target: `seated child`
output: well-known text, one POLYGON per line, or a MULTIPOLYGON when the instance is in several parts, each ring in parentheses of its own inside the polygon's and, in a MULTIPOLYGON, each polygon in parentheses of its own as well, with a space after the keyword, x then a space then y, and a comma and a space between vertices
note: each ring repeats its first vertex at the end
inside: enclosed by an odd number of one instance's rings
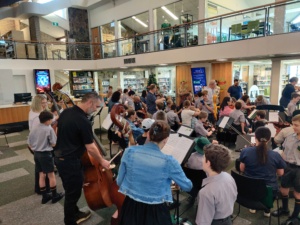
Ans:
POLYGON ((252 131, 255 132, 255 130, 259 127, 264 126, 268 121, 265 119, 266 113, 264 110, 258 110, 256 113, 255 120, 252 125, 252 129, 253 127, 252 131))
POLYGON ((203 123, 207 121, 208 117, 208 114, 206 112, 202 111, 201 111, 198 117, 199 118, 195 124, 194 129, 196 133, 197 136, 201 136, 206 137, 211 136, 213 132, 215 129, 213 128, 209 131, 205 129, 203 123))
POLYGON ((208 120, 212 123, 214 123, 215 119, 214 121, 214 114, 213 116, 214 110, 214 106, 212 101, 208 99, 208 94, 205 94, 201 97, 204 99, 200 101, 200 108, 202 112, 206 112, 208 115, 208 120))
POLYGON ((230 154, 228 149, 222 145, 208 145, 204 147, 204 156, 202 161, 203 165, 203 169, 206 173, 208 177, 203 180, 202 184, 202 188, 199 192, 198 197, 199 200, 196 218, 196 225, 213 224, 232 225, 231 217, 233 210, 234 204, 236 200, 237 196, 237 188, 234 180, 231 175, 224 171, 228 166, 231 160, 230 154), (222 223, 218 222, 222 219, 222 223))
POLYGON ((172 130, 176 131, 181 123, 179 119, 178 114, 174 111, 176 111, 176 106, 174 103, 171 107, 170 111, 168 112, 167 113, 167 117, 168 123, 172 130))
POLYGON ((244 114, 241 110, 242 105, 240 101, 239 103, 238 100, 235 104, 235 109, 228 115, 235 120, 234 121, 232 124, 233 127, 237 129, 240 133, 245 134, 252 131, 252 130, 247 127, 246 124, 246 120, 244 114))
POLYGON ((173 101, 171 100, 167 100, 167 105, 165 109, 166 114, 167 113, 171 110, 171 106, 173 105, 173 101))
MULTIPOLYGON (((163 112, 165 114, 165 118, 166 118, 168 118, 167 117, 165 112, 163 110, 165 106, 164 107, 164 102, 158 102, 157 101, 156 106, 157 111, 153 114, 152 119, 156 120, 157 113, 159 112, 163 112)), ((167 123, 167 119, 166 119, 166 121, 167 123)))
POLYGON ((293 113, 296 109, 297 107, 297 103, 298 103, 300 99, 300 95, 298 93, 294 92, 291 94, 291 98, 290 102, 287 107, 287 115, 290 117, 292 117, 293 113))
POLYGON ((28 144, 34 152, 34 159, 36 166, 36 168, 39 173, 39 181, 40 191, 42 195, 42 204, 45 204, 52 199, 52 204, 57 202, 64 197, 64 193, 57 193, 56 186, 56 180, 54 170, 54 161, 52 152, 53 148, 56 144, 56 136, 51 126, 50 126, 52 122, 53 118, 53 113, 46 111, 42 111, 39 116, 40 123, 38 127, 34 128, 30 133, 28 139, 28 144), (46 191, 46 186, 45 181, 46 175, 48 176, 50 185, 50 189, 53 195, 49 195, 46 191))
POLYGON ((136 143, 139 145, 144 145, 147 138, 147 136, 152 124, 156 121, 155 120, 148 118, 147 118, 142 121, 142 128, 144 131, 144 133, 138 136, 136 140, 136 143))

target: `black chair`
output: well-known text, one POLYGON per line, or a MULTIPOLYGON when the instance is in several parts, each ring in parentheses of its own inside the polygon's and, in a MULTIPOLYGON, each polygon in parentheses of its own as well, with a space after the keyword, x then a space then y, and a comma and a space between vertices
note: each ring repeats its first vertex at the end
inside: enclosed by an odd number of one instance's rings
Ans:
MULTIPOLYGON (((238 172, 231 171, 231 174, 235 181, 237 186, 238 195, 236 201, 239 205, 238 213, 234 219, 239 215, 240 211, 240 207, 241 205, 249 209, 260 210, 270 210, 273 206, 273 191, 271 187, 267 187, 264 180, 262 179, 252 178, 236 173, 238 172)), ((279 204, 278 199, 276 196, 277 204, 277 209, 279 208, 279 204)), ((269 225, 271 225, 271 215, 269 218, 269 225)), ((278 224, 280 224, 280 219, 278 216, 278 224)))
POLYGON ((275 111, 284 112, 285 110, 283 106, 275 105, 260 105, 255 108, 258 110, 262 110, 275 111))

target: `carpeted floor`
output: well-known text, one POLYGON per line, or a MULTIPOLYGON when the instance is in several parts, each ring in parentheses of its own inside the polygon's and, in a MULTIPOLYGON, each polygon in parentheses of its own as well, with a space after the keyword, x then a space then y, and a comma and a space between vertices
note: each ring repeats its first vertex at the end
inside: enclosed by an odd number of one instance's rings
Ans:
MULTIPOLYGON (((7 135, 9 146, 6 146, 4 136, 0 136, 0 215, 1 225, 28 225, 42 225, 63 224, 63 200, 55 204, 48 203, 44 205, 41 204, 41 196, 34 193, 34 165, 33 156, 27 148, 26 141, 29 130, 24 131, 7 135)), ((235 219, 233 225, 245 225, 249 224, 262 225, 268 224, 268 218, 264 217, 262 212, 258 212, 254 214, 249 213, 249 210, 242 207, 240 216, 235 219)), ((115 207, 113 207, 98 210, 94 212, 92 218, 81 224, 85 225, 109 225, 111 215, 115 212, 115 207)), ((186 193, 180 192, 180 200, 181 204, 179 210, 182 218, 187 218, 193 225, 196 215, 196 204, 187 210, 187 204, 186 199, 188 196, 186 193)), ((109 158, 109 147, 106 133, 101 135, 102 142, 107 150, 107 158, 109 158)), ((234 160, 240 155, 232 150, 232 162, 228 170, 229 172, 234 166, 234 160)), ((80 208, 88 208, 83 194, 78 204, 80 208)), ((57 175, 57 181, 58 191, 63 191, 60 178, 57 175)), ((290 205, 291 210, 293 207, 294 202, 291 198, 290 205)), ((276 218, 272 218, 272 224, 277 224, 276 218)), ((114 152, 117 152, 117 146, 114 146, 114 152)), ((234 213, 238 212, 236 204, 234 213)), ((283 217, 280 221, 284 221, 287 217, 283 217)), ((169 213, 173 214, 174 210, 169 213)))

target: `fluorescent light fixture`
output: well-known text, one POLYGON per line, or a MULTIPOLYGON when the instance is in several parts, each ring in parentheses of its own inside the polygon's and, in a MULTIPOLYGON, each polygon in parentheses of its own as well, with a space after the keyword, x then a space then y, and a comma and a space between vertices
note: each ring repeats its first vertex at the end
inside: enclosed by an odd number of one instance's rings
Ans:
POLYGON ((227 59, 218 59, 215 61, 227 61, 227 59))
POLYGON ((160 7, 175 20, 178 20, 178 17, 176 16, 164 6, 160 7))
POLYGON ((161 66, 165 66, 169 64, 167 64, 158 64, 161 66))
POLYGON ((300 15, 299 15, 291 21, 292 24, 296 24, 300 22, 300 15))
POLYGON ((142 26, 147 27, 149 26, 134 16, 131 17, 137 22, 141 24, 142 26))

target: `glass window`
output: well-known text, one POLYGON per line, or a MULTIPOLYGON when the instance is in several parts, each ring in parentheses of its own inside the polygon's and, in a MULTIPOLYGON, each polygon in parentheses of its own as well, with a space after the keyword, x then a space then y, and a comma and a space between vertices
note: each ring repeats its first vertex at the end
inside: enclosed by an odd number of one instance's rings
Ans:
POLYGON ((115 40, 115 26, 114 22, 113 22, 100 26, 101 32, 101 42, 103 42, 102 46, 103 58, 108 58, 117 56, 116 55, 116 43, 114 42, 108 42, 114 40, 115 40))

